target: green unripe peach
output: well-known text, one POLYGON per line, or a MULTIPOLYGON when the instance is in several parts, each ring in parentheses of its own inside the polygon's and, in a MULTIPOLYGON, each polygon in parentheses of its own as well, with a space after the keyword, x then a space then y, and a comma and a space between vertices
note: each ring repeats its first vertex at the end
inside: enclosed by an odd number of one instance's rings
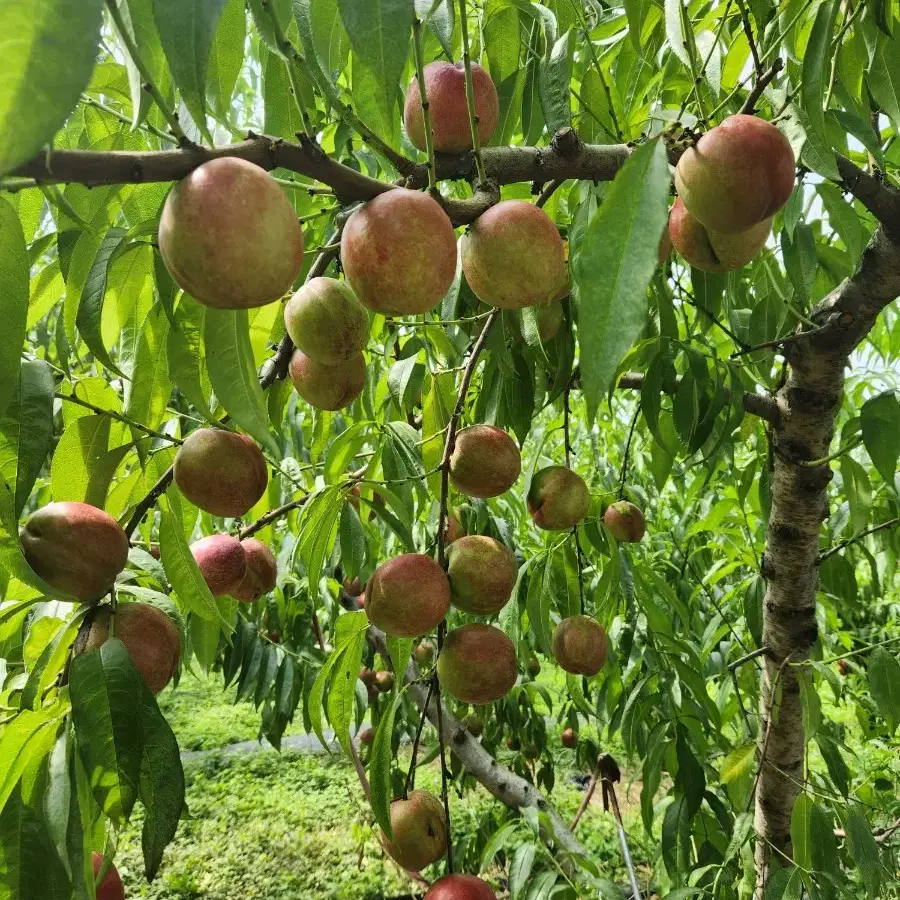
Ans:
MULTIPOLYGON (((434 151, 441 153, 460 154, 472 148, 463 63, 436 61, 426 65, 423 70, 426 97, 428 101, 434 151)), ((479 139, 482 146, 487 144, 496 128, 499 112, 498 94, 492 79, 481 66, 474 62, 470 64, 479 139)), ((404 114, 405 129, 412 144, 422 151, 426 150, 424 119, 419 81, 414 76, 407 89, 404 114)))
POLYGON ((109 636, 110 622, 114 615, 114 634, 124 645, 138 671, 153 694, 159 694, 173 677, 179 665, 181 648, 181 642, 178 628, 165 612, 149 604, 134 602, 118 603, 115 613, 108 607, 99 608, 93 619, 84 645, 78 648, 78 652, 88 652, 99 649, 109 636))
POLYGON ((470 496, 480 498, 495 497, 509 490, 521 472, 521 455, 513 439, 502 429, 493 426, 478 424, 460 430, 456 437, 454 448, 450 461, 450 477, 457 489, 470 496))
POLYGON ((29 565, 52 588, 72 595, 83 601, 95 601, 111 589, 117 575, 126 567, 129 543, 125 532, 114 518, 99 508, 81 502, 55 502, 42 507, 29 516, 19 534, 22 551, 29 565))
POLYGON ((370 622, 389 635, 397 637, 418 637, 432 630, 443 620, 450 606, 450 588, 446 574, 434 559, 424 554, 403 554, 381 564, 367 582, 365 595, 366 599, 365 609, 370 622))
POLYGON ((383 693, 389 692, 393 689, 395 681, 394 673, 390 671, 384 670, 375 673, 375 685, 378 690, 383 693))
POLYGON ((509 599, 518 575, 518 568, 514 554, 499 541, 487 536, 473 535, 459 538, 447 550, 447 573, 450 584, 452 605, 463 611, 478 616, 492 615, 499 612, 509 599))
POLYGON ((469 286, 484 303, 504 309, 514 309, 548 303, 556 296, 565 277, 565 254, 563 242, 554 223, 543 210, 533 204, 520 200, 505 200, 491 207, 476 220, 462 239, 462 268, 469 286))
POLYGON ((506 694, 516 681, 517 673, 515 650, 512 642, 504 632, 490 625, 475 623, 456 628, 447 633, 437 664, 437 671, 442 687, 452 696, 463 703, 482 704, 494 702, 506 694))
POLYGON ((289 368, 289 375, 297 393, 313 407, 323 410, 336 411, 351 405, 360 395, 365 385, 366 374, 364 357, 360 352, 348 359, 333 365, 315 361, 297 348, 292 356, 289 368))
POLYGON ((590 502, 590 496, 587 486, 581 477, 570 469, 562 466, 550 466, 542 469, 534 474, 529 490, 527 500, 529 511, 535 524, 541 529, 554 531, 569 530, 583 520, 587 514, 590 502))
POLYGON ((445 813, 440 799, 426 791, 414 790, 406 798, 393 800, 390 807, 390 818, 392 835, 390 839, 382 832, 382 844, 390 856, 407 871, 418 872, 442 857, 447 848, 447 833, 445 813))
POLYGON ((435 649, 434 644, 429 641, 422 641, 417 646, 414 652, 415 660, 420 667, 428 666, 434 661, 435 649))
POLYGON ((566 672, 590 677, 597 674, 605 664, 607 652, 607 638, 604 628, 594 619, 585 615, 576 615, 563 619, 554 630, 551 643, 553 655, 557 662, 566 672))
POLYGON ((318 362, 333 364, 353 357, 365 348, 369 331, 368 313, 348 285, 333 278, 319 277, 312 279, 295 292, 285 306, 284 319, 287 332, 296 347, 318 362))
POLYGON ((603 520, 605 525, 619 542, 640 542, 644 535, 646 530, 645 518, 640 509, 632 503, 623 500, 611 504, 604 513, 603 520))
POLYGON ((680 158, 675 170, 675 184, 680 198, 693 217, 707 228, 719 233, 740 233, 771 217, 784 206, 791 194, 795 180, 795 162, 790 143, 774 125, 754 116, 739 114, 730 117, 704 135, 695 147, 688 149, 680 158))
POLYGON ((721 273, 738 270, 748 264, 765 245, 771 231, 772 219, 766 219, 743 232, 735 233, 716 232, 707 228, 688 212, 682 201, 679 197, 670 211, 668 228, 672 243, 677 251, 691 266, 704 272, 721 273))
POLYGON ((253 538, 248 538, 240 542, 246 557, 246 574, 237 587, 232 590, 231 595, 237 600, 244 602, 252 602, 274 589, 277 581, 277 562, 270 549, 263 543, 253 538))
POLYGON ((200 428, 191 433, 177 452, 174 464, 174 480, 182 494, 197 507, 216 516, 237 517, 245 515, 263 495, 268 481, 268 471, 261 450, 249 436, 215 428, 200 428))
POLYGON ((239 589, 247 574, 248 568, 247 554, 238 539, 228 534, 215 534, 203 538, 191 544, 190 548, 195 561, 209 589, 213 596, 232 595, 239 589))
POLYGON ((430 311, 443 299, 455 278, 457 257, 456 240, 452 223, 438 202, 428 194, 397 187, 379 195, 354 212, 345 226, 341 241, 341 260, 345 276, 359 300, 371 311, 395 315, 417 315, 430 311))
POLYGON ((169 271, 176 282, 200 303, 220 309, 244 309, 262 306, 278 299, 288 291, 303 266, 303 233, 295 211, 281 187, 261 168, 245 160, 234 157, 223 157, 204 163, 176 184, 166 199, 159 225, 159 249, 169 271))
POLYGON ((466 715, 460 722, 473 737, 477 738, 482 735, 484 728, 484 720, 478 713, 473 712, 466 715))

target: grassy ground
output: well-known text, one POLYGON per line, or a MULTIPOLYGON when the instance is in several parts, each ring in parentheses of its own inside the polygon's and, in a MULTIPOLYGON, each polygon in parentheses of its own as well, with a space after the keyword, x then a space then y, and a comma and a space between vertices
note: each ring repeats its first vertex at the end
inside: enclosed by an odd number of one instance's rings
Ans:
MULTIPOLYGON (((188 816, 182 820, 175 841, 166 851, 161 871, 152 886, 143 882, 139 810, 122 837, 117 863, 125 881, 128 897, 161 900, 371 900, 410 893, 416 886, 382 853, 372 819, 351 764, 342 754, 314 756, 263 749, 253 755, 212 753, 186 763, 188 816)), ((222 694, 220 675, 201 681, 187 675, 178 690, 165 692, 159 700, 184 749, 213 751, 232 743, 256 738, 259 717, 251 705, 232 705, 233 693, 222 694)), ((613 823, 596 808, 584 815, 578 835, 595 855, 598 864, 615 879, 621 864, 613 823)), ((480 788, 453 802, 455 826, 462 828, 495 800, 480 788)), ((583 795, 561 768, 552 800, 567 816, 573 814, 583 795)), ((433 765, 421 770, 416 785, 437 792, 439 775, 433 765)), ((636 801, 639 787, 630 791, 636 801)))

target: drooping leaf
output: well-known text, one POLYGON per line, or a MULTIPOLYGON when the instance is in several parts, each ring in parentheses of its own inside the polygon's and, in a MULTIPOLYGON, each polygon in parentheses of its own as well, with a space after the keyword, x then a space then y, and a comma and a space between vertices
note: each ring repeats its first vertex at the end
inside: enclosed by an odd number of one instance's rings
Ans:
POLYGON ((22 226, 17 213, 10 203, 0 196, 0 320, 3 324, 0 334, 0 419, 2 417, 10 400, 17 381, 22 350, 26 332, 26 323, 29 301, 29 263, 22 226))
POLYGON ((5 0, 0 9, 0 58, 3 62, 5 76, 0 83, 0 176, 32 157, 62 126, 88 82, 94 65, 102 21, 103 0, 84 0, 74 3, 63 0, 5 0))
POLYGON ((210 52, 217 25, 227 0, 153 0, 154 14, 161 41, 174 79, 181 93, 182 98, 196 124, 204 134, 208 135, 206 121, 206 85, 210 52))
POLYGON ((85 653, 75 657, 70 665, 70 686, 73 722, 79 750, 91 783, 94 796, 106 815, 118 823, 126 821, 138 796, 143 737, 142 716, 142 693, 145 685, 123 643, 110 636, 97 651, 85 653))
POLYGON ((863 441, 875 467, 887 484, 893 486, 900 454, 900 400, 894 392, 885 392, 867 401, 860 410, 860 417, 863 441))
POLYGON ((893 731, 900 723, 900 661, 885 647, 876 647, 871 655, 868 667, 868 678, 872 696, 888 724, 889 729, 893 731))
POLYGON ((603 203, 591 220, 587 232, 572 256, 581 356, 582 383, 590 417, 594 415, 622 358, 629 349, 646 321, 648 309, 646 291, 657 263, 658 241, 667 218, 667 199, 670 179, 664 147, 660 141, 651 141, 635 151, 617 175, 603 203))
POLYGON ((368 766, 368 770, 371 789, 371 805, 376 821, 389 838, 393 838, 390 819, 390 805, 393 799, 391 787, 391 771, 396 757, 393 751, 393 735, 396 713, 402 702, 403 692, 398 690, 393 697, 390 704, 382 715, 376 731, 368 766))

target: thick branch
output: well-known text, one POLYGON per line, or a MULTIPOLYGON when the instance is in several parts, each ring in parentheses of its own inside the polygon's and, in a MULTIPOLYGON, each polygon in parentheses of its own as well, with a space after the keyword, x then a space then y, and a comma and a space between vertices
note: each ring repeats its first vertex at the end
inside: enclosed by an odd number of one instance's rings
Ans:
MULTIPOLYGON (((467 771, 494 796, 513 809, 533 807, 546 814, 551 824, 553 838, 557 846, 572 854, 585 855, 587 851, 575 837, 559 814, 534 786, 498 762, 468 732, 455 716, 442 704, 443 727, 450 746, 467 771)), ((427 687, 418 681, 419 673, 414 662, 410 661, 404 676, 405 682, 409 685, 408 694, 420 709, 426 706, 427 687)), ((389 655, 385 634, 370 625, 368 635, 370 641, 382 655, 389 655)), ((427 709, 428 720, 437 728, 438 714, 436 701, 432 700, 427 709)))
POLYGON ((772 503, 762 570, 766 583, 763 624, 763 643, 768 648, 760 695, 760 764, 756 797, 756 835, 757 898, 762 898, 772 855, 790 858, 792 851, 790 827, 794 802, 802 784, 805 749, 802 706, 797 672, 786 661, 804 662, 817 638, 816 615, 821 526, 828 513, 827 488, 833 474, 828 465, 804 466, 802 462, 827 459, 844 387, 844 373, 854 349, 872 328, 880 311, 900 294, 900 244, 879 227, 865 251, 858 271, 829 294, 810 314, 817 327, 786 346, 787 378, 776 397, 781 418, 772 435, 774 470, 771 477, 772 503), (777 717, 772 714, 779 679, 781 683, 777 717))
MULTIPOLYGON (((745 411, 774 425, 780 421, 780 413, 777 401, 774 397, 755 393, 745 393, 742 398, 745 411)), ((626 372, 619 378, 618 389, 642 390, 644 381, 644 374, 639 372, 626 372)))
MULTIPOLYGON (((92 185, 178 181, 199 165, 211 159, 230 156, 245 159, 267 170, 283 168, 330 186, 340 201, 349 202, 369 199, 396 186, 369 177, 332 159, 316 144, 309 140, 293 143, 272 137, 252 135, 247 141, 213 150, 190 145, 184 149, 148 152, 57 150, 40 154, 11 174, 33 178, 42 183, 79 183, 92 185)), ((550 147, 497 147, 483 149, 482 154, 487 179, 495 185, 555 179, 611 180, 631 152, 626 145, 584 145, 565 130, 555 138, 550 147)), ((444 200, 448 213, 457 226, 471 222, 499 197, 495 187, 490 187, 469 200, 444 200)), ((471 153, 462 157, 438 155, 436 162, 438 179, 471 179, 474 174, 474 158, 471 153)), ((429 170, 423 164, 404 182, 411 187, 427 187, 429 170)))
POLYGON ((836 154, 836 161, 843 183, 844 188, 860 201, 884 227, 888 231, 895 241, 900 239, 900 193, 885 182, 871 175, 840 154, 836 154))

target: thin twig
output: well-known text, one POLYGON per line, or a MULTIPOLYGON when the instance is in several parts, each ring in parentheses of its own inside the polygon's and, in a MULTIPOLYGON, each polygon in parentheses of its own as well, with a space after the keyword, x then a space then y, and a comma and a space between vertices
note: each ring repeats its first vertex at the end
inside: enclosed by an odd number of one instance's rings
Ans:
POLYGON ((472 81, 471 64, 468 30, 466 0, 459 0, 460 25, 461 31, 468 115, 477 177, 478 186, 484 185, 487 179, 481 153, 480 138, 478 132, 478 118, 472 81))
POLYGON ((874 533, 893 527, 900 524, 900 517, 896 517, 857 534, 845 540, 823 552, 818 559, 820 563, 836 553, 874 533))
MULTIPOLYGON (((121 112, 106 104, 86 94, 81 94, 81 101, 114 117, 125 124, 132 126, 132 119, 121 112)), ((168 133, 148 122, 142 122, 137 127, 150 133, 171 144, 177 143, 177 139, 173 135, 168 133)))
POLYGON ((748 11, 743 0, 737 0, 743 29, 747 39, 753 61, 757 79, 761 78, 764 74, 755 38, 753 34, 748 11))
POLYGON ((434 689, 436 678, 432 677, 429 681, 429 687, 425 702, 422 708, 412 748, 412 754, 403 793, 404 799, 414 789, 418 750, 425 720, 426 720, 428 708, 434 689))
POLYGON ((141 76, 143 89, 147 91, 153 99, 170 128, 180 147, 193 143, 188 138, 181 126, 177 115, 167 102, 153 79, 152 74, 142 58, 136 44, 129 33, 126 27, 116 0, 107 0, 106 5, 115 26, 117 33, 133 63, 141 76))
MULTIPOLYGON (((572 386, 571 377, 564 390, 563 399, 564 423, 564 443, 566 467, 571 469, 571 462, 572 450, 570 430, 570 394, 572 386)), ((585 600, 583 566, 583 557, 577 522, 572 529, 576 551, 579 593, 579 609, 582 616, 585 611, 585 600)))
POLYGON ((441 478, 439 519, 437 537, 437 560, 442 567, 446 567, 445 550, 445 530, 448 514, 447 502, 448 498, 450 460, 454 449, 459 420, 463 411, 470 383, 481 352, 486 342, 490 330, 498 315, 498 309, 493 309, 473 347, 462 378, 456 404, 449 422, 443 456, 440 464, 441 478))
POLYGON ((601 773, 602 765, 602 755, 599 755, 595 767, 579 807, 569 825, 570 831, 574 832, 585 811, 589 805, 596 788, 601 773))
POLYGON ((745 100, 740 110, 740 113, 749 115, 754 113, 756 104, 762 96, 767 87, 783 68, 784 64, 782 59, 778 57, 773 62, 769 68, 765 73, 758 77, 752 89, 745 100))
POLYGON ((642 894, 639 886, 622 819, 614 786, 620 779, 620 771, 617 763, 609 754, 605 754, 600 761, 604 804, 605 809, 611 807, 615 819, 624 861, 628 873, 632 891, 632 900, 641 900, 642 894))
POLYGON ((414 50, 416 74, 420 96, 422 112, 428 175, 428 187, 430 192, 435 192, 437 184, 433 140, 430 117, 430 105, 426 91, 424 72, 424 54, 422 32, 422 21, 415 15, 413 22, 414 50))
POLYGON ((784 671, 792 659, 791 653, 780 664, 770 689, 768 709, 766 711, 766 730, 761 750, 759 762, 752 786, 748 796, 747 811, 751 808, 755 800, 756 792, 766 761, 772 728, 773 719, 772 715, 777 694, 777 688, 784 671))
POLYGON ((762 647, 746 654, 734 662, 728 665, 728 670, 733 672, 745 664, 761 656, 768 655, 771 650, 767 647, 762 647))
POLYGON ((821 326, 807 331, 793 332, 787 335, 754 345, 749 345, 743 344, 740 350, 736 351, 731 354, 731 358, 736 358, 762 350, 768 349, 779 348, 784 345, 802 340, 812 336, 826 329, 827 326, 821 326))
POLYGON ((564 179, 554 179, 546 184, 541 191, 534 204, 541 209, 544 206, 559 187, 564 183, 564 179))
POLYGON ((149 436, 164 440, 176 445, 180 445, 184 442, 180 439, 152 429, 117 412, 99 407, 72 394, 68 395, 56 393, 55 397, 61 400, 73 403, 101 415, 111 418, 136 430, 143 432, 149 436))
MULTIPOLYGON (((446 866, 447 874, 452 874, 454 870, 453 863, 451 818, 449 804, 448 770, 446 762, 446 750, 444 738, 443 715, 443 707, 440 685, 436 668, 432 677, 433 689, 437 704, 437 724, 441 771, 441 797, 444 808, 447 836, 446 859, 446 866)), ((446 621, 442 621, 438 627, 438 658, 441 651, 446 630, 446 621)))
POLYGON ((631 446, 634 433, 637 422, 641 409, 641 403, 639 399, 636 406, 629 429, 619 481, 619 485, 617 495, 619 500, 624 499, 625 486, 631 446))

